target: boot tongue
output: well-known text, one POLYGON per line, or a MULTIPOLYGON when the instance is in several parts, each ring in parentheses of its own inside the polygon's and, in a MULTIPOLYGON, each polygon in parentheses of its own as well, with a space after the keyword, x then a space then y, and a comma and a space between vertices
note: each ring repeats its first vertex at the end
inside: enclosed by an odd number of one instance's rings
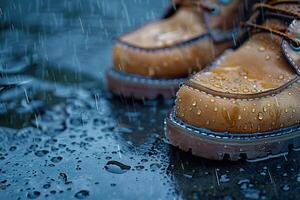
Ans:
POLYGON ((258 30, 258 33, 263 32, 268 32, 271 34, 275 33, 274 34, 278 33, 277 35, 281 37, 285 38, 284 35, 288 33, 288 28, 290 25, 292 21, 297 19, 297 17, 296 17, 300 11, 300 8, 298 3, 280 3, 280 1, 279 0, 277 4, 276 2, 278 1, 272 1, 271 3, 265 4, 259 4, 255 6, 252 15, 248 21, 246 23, 250 24, 250 27, 252 27, 252 31, 258 30), (281 36, 279 33, 282 33, 281 36))
POLYGON ((296 3, 292 1, 291 2, 291 3, 280 3, 280 1, 279 0, 277 4, 275 0, 275 2, 268 4, 270 7, 273 7, 273 10, 261 7, 263 8, 258 7, 259 10, 263 12, 262 18, 265 19, 278 19, 278 21, 287 22, 288 22, 295 19, 294 14, 299 14, 300 12, 300 6, 299 8, 300 2, 296 3), (276 10, 277 8, 278 10, 278 11, 276 10))
POLYGON ((232 37, 237 34, 238 27, 241 21, 244 21, 250 17, 252 5, 259 0, 245 1, 230 1, 212 0, 208 2, 212 3, 212 5, 216 6, 216 12, 210 13, 205 13, 204 15, 205 23, 208 29, 212 36, 213 40, 217 42, 224 40, 232 40, 232 37))

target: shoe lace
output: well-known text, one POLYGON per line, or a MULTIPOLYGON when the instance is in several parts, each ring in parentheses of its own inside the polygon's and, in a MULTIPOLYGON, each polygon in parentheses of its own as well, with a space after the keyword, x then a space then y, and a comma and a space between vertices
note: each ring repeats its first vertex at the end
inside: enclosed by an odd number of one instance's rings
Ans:
POLYGON ((262 31, 265 32, 269 32, 284 38, 285 39, 290 42, 290 44, 296 47, 300 47, 300 42, 299 38, 295 38, 292 34, 287 33, 287 28, 277 27, 269 27, 264 25, 260 25, 256 23, 252 22, 254 18, 258 18, 258 14, 263 14, 264 11, 268 11, 275 14, 280 14, 281 16, 288 17, 292 17, 295 19, 299 20, 300 18, 300 13, 287 10, 275 6, 282 3, 298 3, 299 5, 300 1, 298 0, 276 0, 278 1, 273 1, 266 3, 259 3, 254 5, 253 9, 253 13, 254 13, 249 19, 247 22, 243 22, 240 24, 244 27, 252 28, 253 33, 262 31))

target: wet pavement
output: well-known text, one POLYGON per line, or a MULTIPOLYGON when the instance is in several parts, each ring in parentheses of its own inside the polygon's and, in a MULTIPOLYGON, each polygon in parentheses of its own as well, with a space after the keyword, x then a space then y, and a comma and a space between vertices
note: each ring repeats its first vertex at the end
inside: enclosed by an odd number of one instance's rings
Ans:
POLYGON ((111 46, 116 36, 160 15, 168 1, 137 0, 1 0, 0 5, 0 160, 0 199, 227 199, 300 199, 300 169, 299 152, 292 152, 288 155, 254 163, 245 161, 235 163, 215 162, 197 158, 171 147, 165 139, 163 127, 164 117, 173 104, 173 100, 137 102, 131 99, 116 98, 105 90, 104 69, 110 66, 111 46))

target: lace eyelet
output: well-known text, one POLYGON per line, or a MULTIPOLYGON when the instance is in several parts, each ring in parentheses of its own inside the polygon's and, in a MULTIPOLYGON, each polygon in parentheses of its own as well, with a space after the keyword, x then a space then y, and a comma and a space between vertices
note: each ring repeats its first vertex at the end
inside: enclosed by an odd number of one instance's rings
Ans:
POLYGON ((210 15, 215 16, 219 15, 220 13, 220 7, 216 4, 212 4, 211 6, 212 8, 212 12, 211 10, 210 15))
POLYGON ((295 39, 298 43, 298 44, 296 47, 294 44, 290 43, 290 47, 295 51, 300 51, 300 38, 295 38, 294 41, 295 39))
POLYGON ((227 5, 231 3, 233 1, 231 0, 219 0, 219 3, 223 5, 227 5))

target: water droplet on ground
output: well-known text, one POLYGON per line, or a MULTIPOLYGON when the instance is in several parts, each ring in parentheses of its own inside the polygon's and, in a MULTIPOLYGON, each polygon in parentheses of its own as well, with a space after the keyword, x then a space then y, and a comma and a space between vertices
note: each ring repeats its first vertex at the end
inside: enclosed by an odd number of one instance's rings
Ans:
POLYGON ((299 173, 296 180, 298 180, 296 181, 300 183, 300 174, 299 173))
POLYGON ((111 160, 112 161, 108 161, 104 168, 109 172, 117 174, 121 174, 125 173, 129 170, 130 170, 131 167, 122 163, 117 161, 111 160))
POLYGON ((152 163, 150 166, 151 171, 155 171, 159 169, 160 167, 161 169, 161 164, 157 163, 152 163))
POLYGON ((51 187, 51 184, 49 183, 47 183, 42 186, 44 187, 42 188, 47 189, 51 187))
POLYGON ((35 152, 35 155, 39 157, 42 157, 49 153, 49 151, 47 150, 39 150, 35 152))
POLYGON ((289 186, 285 184, 282 188, 283 191, 289 191, 290 189, 290 187, 289 186))
POLYGON ((223 183, 229 182, 230 180, 226 174, 222 175, 220 177, 220 182, 223 183))
POLYGON ((64 157, 58 156, 57 157, 53 157, 50 159, 53 163, 57 163, 61 161, 63 158, 64 157))
POLYGON ((38 191, 32 191, 34 192, 30 192, 27 194, 27 198, 30 199, 35 199, 39 197, 41 193, 38 191))
POLYGON ((84 199, 88 197, 89 195, 89 191, 85 190, 81 190, 75 194, 74 197, 78 199, 84 199))

